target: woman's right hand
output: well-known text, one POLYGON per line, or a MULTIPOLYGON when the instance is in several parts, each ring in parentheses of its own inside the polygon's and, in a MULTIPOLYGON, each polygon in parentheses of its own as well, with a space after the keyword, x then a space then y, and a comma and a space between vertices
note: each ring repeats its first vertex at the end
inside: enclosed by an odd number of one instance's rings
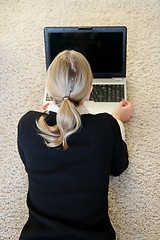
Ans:
POLYGON ((128 101, 126 100, 122 100, 117 106, 114 110, 112 116, 117 119, 123 122, 124 123, 128 121, 132 116, 133 112, 132 104, 128 101))
POLYGON ((48 103, 44 104, 44 105, 40 107, 39 112, 43 112, 42 113, 46 111, 46 110, 49 105, 49 103, 48 103))

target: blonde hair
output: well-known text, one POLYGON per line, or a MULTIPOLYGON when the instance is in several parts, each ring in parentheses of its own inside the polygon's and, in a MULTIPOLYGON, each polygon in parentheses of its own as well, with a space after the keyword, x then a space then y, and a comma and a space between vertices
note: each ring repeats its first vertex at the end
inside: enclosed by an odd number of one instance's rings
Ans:
POLYGON ((40 131, 40 135, 45 139, 45 142, 48 147, 56 147, 62 145, 65 150, 68 149, 67 138, 78 130, 81 126, 81 118, 76 108, 83 103, 89 94, 91 89, 92 81, 92 74, 90 66, 88 62, 84 56, 80 53, 76 51, 72 50, 65 50, 57 55, 49 67, 47 73, 47 90, 49 95, 55 102, 59 107, 57 114, 56 121, 56 125, 50 127, 45 120, 45 116, 41 116, 37 123, 37 125, 40 131))

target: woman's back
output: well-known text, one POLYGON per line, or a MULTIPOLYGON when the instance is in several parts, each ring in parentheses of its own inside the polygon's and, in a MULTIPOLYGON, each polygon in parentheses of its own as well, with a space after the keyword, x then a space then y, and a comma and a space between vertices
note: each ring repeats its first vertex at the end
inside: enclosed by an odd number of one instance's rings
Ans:
MULTIPOLYGON (((68 139, 69 148, 65 151, 62 147, 52 148, 51 149, 46 146, 41 136, 37 134, 36 120, 38 120, 42 113, 30 111, 20 120, 19 127, 19 133, 18 144, 21 157, 28 173, 29 183, 28 204, 30 215, 29 220, 23 231, 20 239, 67 239, 73 240, 80 239, 92 240, 111 239, 115 239, 115 234, 110 224, 108 213, 108 186, 110 174, 118 175, 127 168, 128 162, 126 146, 121 137, 120 130, 118 124, 114 118, 107 114, 96 114, 98 115, 87 114, 81 115, 82 127, 68 139), (43 234, 46 237, 42 238, 43 234)), ((46 119, 48 125, 54 125, 56 121, 56 113, 50 112, 46 119)))

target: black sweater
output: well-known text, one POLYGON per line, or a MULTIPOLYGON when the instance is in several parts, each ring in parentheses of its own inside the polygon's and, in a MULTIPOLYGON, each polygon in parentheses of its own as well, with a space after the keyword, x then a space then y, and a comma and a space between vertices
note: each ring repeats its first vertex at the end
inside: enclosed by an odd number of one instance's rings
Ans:
MULTIPOLYGON (((126 144, 122 140, 118 123, 112 116, 106 113, 94 115, 90 114, 85 114, 81 116, 82 122, 82 127, 74 134, 68 138, 69 149, 64 151, 61 147, 53 148, 49 148, 45 145, 44 140, 39 134, 35 122, 43 113, 33 111, 29 111, 20 120, 18 126, 18 149, 28 175, 29 186, 27 200, 29 211, 29 218, 22 231, 19 239, 24 240, 115 240, 115 233, 108 216, 108 195, 109 175, 118 176, 128 167, 128 157, 126 144)), ((56 113, 51 112, 45 119, 50 126, 56 124, 56 113)))

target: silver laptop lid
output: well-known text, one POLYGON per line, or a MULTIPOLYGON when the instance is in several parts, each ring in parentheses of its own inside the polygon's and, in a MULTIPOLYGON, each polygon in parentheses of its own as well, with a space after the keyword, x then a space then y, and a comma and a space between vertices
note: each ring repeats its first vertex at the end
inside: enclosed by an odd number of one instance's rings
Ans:
POLYGON ((90 64, 93 74, 93 78, 122 78, 126 76, 126 56, 127 34, 127 28, 124 26, 110 26, 106 27, 48 27, 44 28, 45 51, 46 61, 46 70, 52 61, 58 53, 64 50, 68 50, 72 49, 80 52, 86 57, 90 64))

